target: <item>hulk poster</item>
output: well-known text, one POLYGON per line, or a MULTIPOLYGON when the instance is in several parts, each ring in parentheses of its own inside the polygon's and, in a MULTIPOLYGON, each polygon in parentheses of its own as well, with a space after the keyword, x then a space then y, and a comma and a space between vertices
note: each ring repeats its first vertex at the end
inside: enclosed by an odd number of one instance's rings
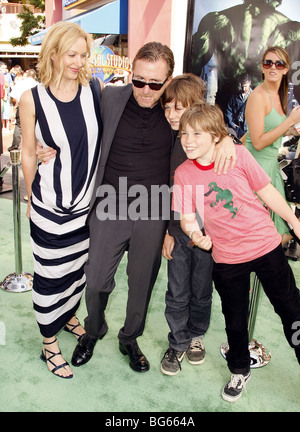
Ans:
POLYGON ((275 45, 281 46, 287 50, 291 59, 290 74, 289 72, 291 100, 300 101, 300 15, 299 0, 246 0, 242 1, 224 0, 190 0, 190 16, 186 49, 185 70, 203 78, 207 85, 207 102, 216 103, 224 110, 231 96, 239 86, 239 78, 243 73, 251 77, 252 88, 256 87, 261 81, 261 71, 260 66, 263 54, 267 47, 275 45))

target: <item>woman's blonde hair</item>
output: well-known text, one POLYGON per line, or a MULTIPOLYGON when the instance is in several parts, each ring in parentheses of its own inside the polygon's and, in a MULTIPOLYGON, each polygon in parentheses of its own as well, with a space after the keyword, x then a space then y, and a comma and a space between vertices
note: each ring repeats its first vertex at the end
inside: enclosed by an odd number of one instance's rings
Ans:
MULTIPOLYGON (((52 26, 48 31, 42 43, 37 69, 41 83, 47 88, 53 80, 53 63, 51 59, 52 55, 55 54, 59 56, 61 67, 60 73, 53 83, 56 87, 59 87, 63 74, 64 70, 62 62, 62 57, 79 38, 84 38, 87 46, 87 57, 90 53, 92 39, 90 35, 88 34, 77 24, 69 22, 61 21, 52 26)), ((91 68, 88 59, 86 63, 79 71, 77 79, 78 83, 82 85, 87 85, 91 78, 91 68)))
POLYGON ((224 117, 222 112, 220 108, 216 105, 212 105, 205 103, 199 103, 193 105, 185 110, 185 111, 181 117, 180 123, 179 134, 185 129, 188 123, 195 131, 200 127, 204 131, 220 139, 218 140, 220 141, 227 136, 228 136, 228 132, 224 121, 224 117))

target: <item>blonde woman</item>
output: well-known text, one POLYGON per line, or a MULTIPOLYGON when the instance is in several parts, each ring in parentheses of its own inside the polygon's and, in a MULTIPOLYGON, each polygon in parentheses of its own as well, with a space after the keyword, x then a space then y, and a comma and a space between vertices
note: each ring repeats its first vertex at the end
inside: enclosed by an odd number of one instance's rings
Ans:
MULTIPOLYGON (((295 107, 287 117, 288 87, 289 82, 288 75, 290 67, 290 59, 286 50, 278 46, 268 47, 263 56, 261 66, 263 81, 251 94, 248 99, 245 113, 248 130, 246 141, 246 147, 252 154, 265 171, 271 178, 271 182, 281 194, 285 197, 284 186, 283 180, 279 169, 278 158, 278 150, 281 145, 283 135, 300 120, 300 107, 295 107)), ((291 237, 286 223, 278 215, 274 213, 273 218, 276 227, 282 238, 282 244, 286 243, 291 237)))
POLYGON ((62 328, 72 333, 79 339, 84 334, 84 330, 75 316, 85 284, 84 265, 87 259, 89 243, 89 231, 85 224, 94 185, 95 171, 98 160, 102 127, 100 112, 100 103, 101 83, 97 80, 90 81, 91 73, 88 61, 91 41, 89 35, 75 23, 59 22, 48 31, 42 45, 37 68, 41 84, 21 95, 20 114, 22 134, 22 165, 29 199, 27 215, 30 219, 31 240, 34 258, 33 302, 37 321, 43 338, 43 347, 41 359, 46 362, 50 371, 61 378, 73 378, 72 370, 61 354, 56 336, 62 328), (51 147, 57 155, 46 164, 40 164, 37 169, 36 146, 37 139, 46 148, 51 147))

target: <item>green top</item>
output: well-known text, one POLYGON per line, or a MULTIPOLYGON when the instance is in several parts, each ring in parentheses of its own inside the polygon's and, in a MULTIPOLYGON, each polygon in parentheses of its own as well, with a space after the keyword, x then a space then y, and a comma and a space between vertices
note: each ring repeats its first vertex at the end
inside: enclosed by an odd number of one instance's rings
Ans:
MULTIPOLYGON (((270 145, 259 151, 254 148, 251 139, 250 133, 248 128, 246 139, 246 147, 265 171, 271 177, 271 182, 278 191, 285 197, 284 182, 279 168, 278 159, 278 151, 281 146, 282 140, 282 135, 270 145)), ((272 109, 270 113, 265 116, 264 123, 264 133, 272 130, 279 125, 286 119, 286 115, 280 115, 272 105, 272 109)), ((273 220, 278 231, 281 234, 289 232, 286 223, 276 214, 273 215, 273 220)), ((271 98, 270 96, 271 104, 272 102, 271 98)))

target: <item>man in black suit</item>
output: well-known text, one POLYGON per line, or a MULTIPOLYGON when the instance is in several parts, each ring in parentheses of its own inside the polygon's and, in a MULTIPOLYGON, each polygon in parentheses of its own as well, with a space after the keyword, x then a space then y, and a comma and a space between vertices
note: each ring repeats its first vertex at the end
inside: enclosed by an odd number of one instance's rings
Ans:
MULTIPOLYGON (((85 269, 87 278, 86 301, 88 315, 85 320, 86 335, 80 340, 73 354, 72 365, 79 366, 86 363, 91 358, 96 341, 104 336, 107 330, 105 311, 109 295, 115 287, 114 275, 125 252, 128 251, 127 271, 129 288, 125 322, 118 335, 120 351, 125 355, 129 355, 131 368, 140 373, 149 370, 149 362, 139 348, 136 339, 143 333, 149 300, 161 264, 161 253, 168 215, 163 216, 162 209, 164 198, 168 199, 168 189, 170 156, 173 140, 172 132, 159 101, 167 85, 171 81, 174 67, 173 52, 166 46, 156 42, 152 42, 143 46, 137 53, 133 62, 133 72, 132 83, 122 87, 106 86, 102 95, 102 105, 103 133, 101 154, 89 216, 90 238, 89 258, 85 269), (153 186, 164 189, 163 185, 167 186, 162 200, 156 199, 159 195, 153 193, 153 186)), ((169 201, 166 205, 169 211, 169 201)))

